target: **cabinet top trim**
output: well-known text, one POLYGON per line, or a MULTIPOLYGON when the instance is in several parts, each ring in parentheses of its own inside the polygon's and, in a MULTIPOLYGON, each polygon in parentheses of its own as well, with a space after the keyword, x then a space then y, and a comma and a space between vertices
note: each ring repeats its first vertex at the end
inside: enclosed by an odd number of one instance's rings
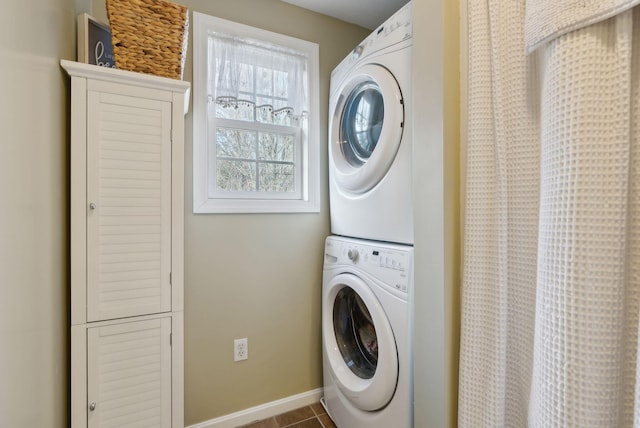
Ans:
POLYGON ((190 83, 185 81, 123 70, 115 69, 65 60, 61 60, 61 65, 67 72, 70 76, 74 76, 101 80, 120 83, 127 83, 149 88, 173 91, 188 94, 190 89, 190 83))

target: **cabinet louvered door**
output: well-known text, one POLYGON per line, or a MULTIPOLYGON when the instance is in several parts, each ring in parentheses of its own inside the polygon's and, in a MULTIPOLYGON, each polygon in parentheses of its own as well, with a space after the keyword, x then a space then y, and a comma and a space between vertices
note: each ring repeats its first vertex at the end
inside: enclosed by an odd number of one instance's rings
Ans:
POLYGON ((171 427, 171 347, 170 343, 171 317, 124 323, 87 329, 87 409, 88 428, 139 428, 146 427, 167 428, 171 427))
POLYGON ((106 92, 88 91, 87 110, 87 321, 95 321, 171 311, 171 287, 170 282, 171 258, 171 104, 165 101, 111 94, 106 92))

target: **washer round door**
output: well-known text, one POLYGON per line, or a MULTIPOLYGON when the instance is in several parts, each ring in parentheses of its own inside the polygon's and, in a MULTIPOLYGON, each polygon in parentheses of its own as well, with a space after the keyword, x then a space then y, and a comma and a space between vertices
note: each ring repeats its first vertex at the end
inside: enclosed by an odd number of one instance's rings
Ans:
POLYGON ((356 194, 366 193, 380 182, 391 166, 398 150, 402 138, 404 115, 404 107, 401 92, 398 84, 391 72, 381 65, 367 64, 355 70, 332 98, 330 125, 329 159, 336 184, 344 191, 356 194))
POLYGON ((341 391, 357 408, 368 411, 378 410, 386 406, 394 395, 398 378, 398 361, 396 343, 391 326, 378 300, 368 285, 356 275, 345 273, 336 276, 325 286, 322 321, 324 346, 336 384, 341 391))

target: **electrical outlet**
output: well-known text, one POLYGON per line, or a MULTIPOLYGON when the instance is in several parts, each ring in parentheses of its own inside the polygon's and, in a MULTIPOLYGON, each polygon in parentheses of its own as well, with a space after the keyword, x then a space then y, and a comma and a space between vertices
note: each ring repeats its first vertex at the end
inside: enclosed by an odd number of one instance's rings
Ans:
POLYGON ((248 359, 248 338, 243 338, 239 339, 234 339, 234 361, 240 361, 248 359))

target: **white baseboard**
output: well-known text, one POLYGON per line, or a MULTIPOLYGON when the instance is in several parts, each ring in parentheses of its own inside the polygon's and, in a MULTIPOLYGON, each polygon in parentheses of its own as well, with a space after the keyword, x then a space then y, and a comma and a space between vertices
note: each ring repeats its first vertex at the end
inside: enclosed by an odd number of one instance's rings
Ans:
POLYGON ((322 396, 323 392, 323 387, 313 390, 267 403, 213 419, 188 426, 187 428, 233 428, 251 423, 258 420, 266 419, 273 416, 318 402, 322 396))

